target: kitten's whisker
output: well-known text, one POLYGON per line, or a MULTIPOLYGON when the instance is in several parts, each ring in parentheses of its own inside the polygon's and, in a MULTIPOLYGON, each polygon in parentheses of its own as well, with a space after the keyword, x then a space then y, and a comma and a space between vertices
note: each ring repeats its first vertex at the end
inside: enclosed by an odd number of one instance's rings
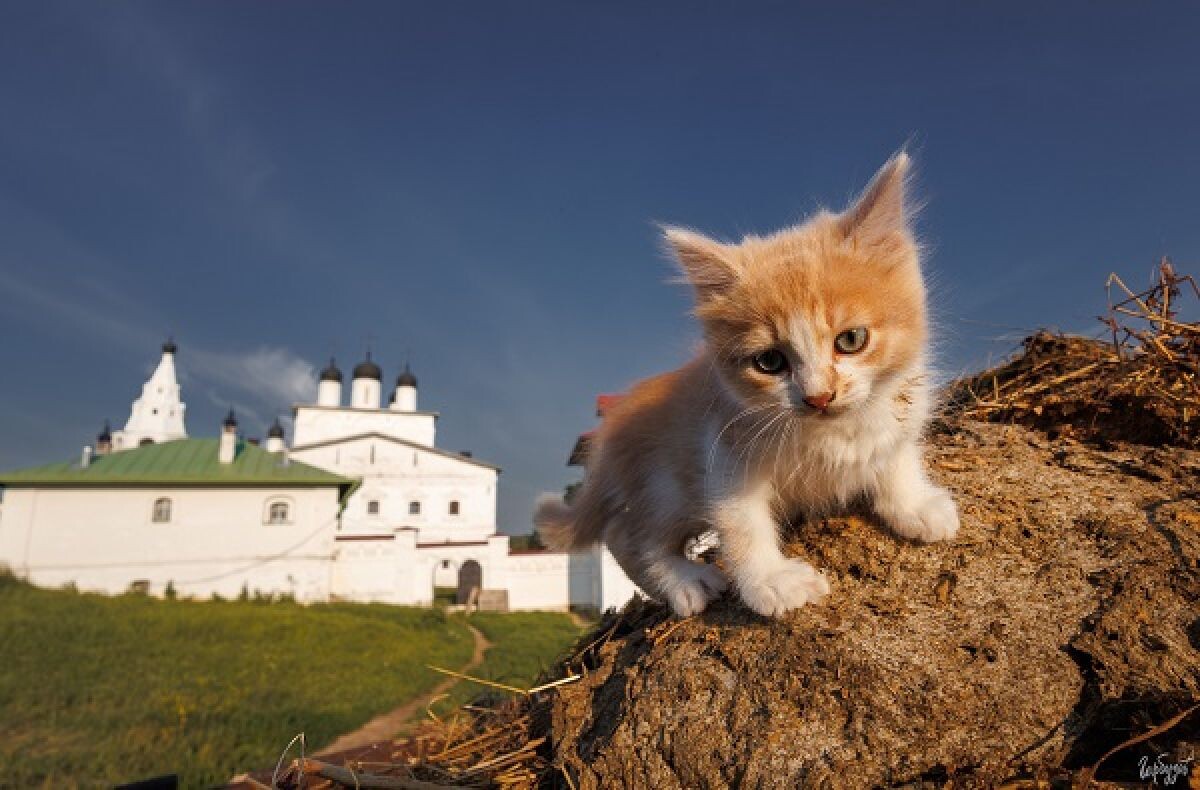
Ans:
MULTIPOLYGON (((757 432, 739 455, 738 460, 738 465, 741 465, 742 459, 745 458, 746 462, 744 469, 744 473, 748 476, 751 463, 755 457, 755 453, 753 451, 759 440, 779 420, 787 417, 788 412, 783 409, 771 415, 759 428, 757 432)), ((756 427, 760 424, 756 422, 756 427)))
POLYGON ((778 481, 779 477, 779 464, 783 448, 787 445, 794 427, 794 420, 790 419, 785 420, 783 425, 779 431, 779 440, 777 445, 775 462, 772 471, 772 482, 778 481))
POLYGON ((737 421, 753 414, 758 413, 770 407, 769 405, 758 405, 749 407, 728 421, 721 429, 713 440, 709 451, 705 469, 705 477, 711 472, 720 440, 725 432, 737 421))
POLYGON ((749 427, 743 435, 735 438, 732 444, 731 451, 742 447, 727 470, 727 474, 730 478, 737 473, 739 468, 746 469, 742 462, 757 436, 751 437, 751 433, 758 429, 759 431, 774 419, 773 406, 768 405, 761 408, 756 412, 758 416, 753 425, 749 427), (766 415, 761 414, 765 411, 766 415))

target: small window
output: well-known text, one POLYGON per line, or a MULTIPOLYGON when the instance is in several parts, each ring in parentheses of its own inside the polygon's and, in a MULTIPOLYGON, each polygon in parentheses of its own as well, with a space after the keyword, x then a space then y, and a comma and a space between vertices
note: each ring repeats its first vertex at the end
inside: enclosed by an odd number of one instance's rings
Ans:
POLYGON ((154 501, 152 516, 152 523, 169 523, 171 519, 172 504, 170 498, 160 498, 154 501))
POLYGON ((409 504, 409 515, 420 515, 421 511, 421 505, 419 501, 411 501, 409 504))
POLYGON ((454 500, 449 502, 448 511, 449 515, 457 516, 460 512, 460 504, 458 500, 454 500))
POLYGON ((378 515, 380 512, 380 504, 378 500, 370 500, 367 504, 367 513, 370 515, 378 515))
POLYGON ((283 525, 293 523, 292 518, 294 501, 287 497, 271 497, 264 504, 264 509, 262 513, 262 523, 268 525, 283 525))

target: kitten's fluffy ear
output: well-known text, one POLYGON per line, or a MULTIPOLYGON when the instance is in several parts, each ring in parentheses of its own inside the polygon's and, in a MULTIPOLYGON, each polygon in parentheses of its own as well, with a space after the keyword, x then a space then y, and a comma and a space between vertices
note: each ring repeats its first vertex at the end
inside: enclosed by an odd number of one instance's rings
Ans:
POLYGON ((858 245, 873 246, 898 233, 906 234, 910 232, 910 209, 906 196, 907 181, 911 160, 906 151, 900 151, 884 164, 854 204, 839 216, 839 220, 844 236, 858 245))
POLYGON ((704 301, 729 289, 737 279, 738 271, 735 253, 729 246, 711 239, 699 233, 678 227, 663 227, 664 241, 679 264, 685 281, 693 285, 700 300, 704 301))

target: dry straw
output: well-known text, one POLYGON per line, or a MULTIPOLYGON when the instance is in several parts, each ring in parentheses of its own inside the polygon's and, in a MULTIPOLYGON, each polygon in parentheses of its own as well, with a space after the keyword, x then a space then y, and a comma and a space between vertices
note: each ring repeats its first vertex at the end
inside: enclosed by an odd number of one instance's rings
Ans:
POLYGON ((1192 276, 1180 275, 1165 257, 1156 267, 1152 286, 1136 293, 1115 273, 1107 278, 1108 310, 1100 319, 1109 331, 1107 341, 1040 331, 1025 339, 1023 351, 1009 362, 952 384, 949 389, 949 409, 968 416, 995 421, 1023 423, 1082 439, 1119 440, 1200 448, 1200 325, 1180 319, 1182 299, 1200 297, 1200 290, 1192 276))

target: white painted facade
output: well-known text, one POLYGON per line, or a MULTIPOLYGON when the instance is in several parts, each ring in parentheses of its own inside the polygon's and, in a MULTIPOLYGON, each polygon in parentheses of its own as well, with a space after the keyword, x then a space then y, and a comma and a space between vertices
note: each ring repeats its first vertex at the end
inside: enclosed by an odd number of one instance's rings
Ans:
POLYGON ((35 584, 54 587, 73 583, 82 590, 116 594, 127 592, 134 583, 145 582, 150 592, 161 594, 170 582, 180 595, 233 597, 245 590, 291 594, 303 602, 328 599, 338 518, 338 490, 331 486, 318 488, 180 487, 71 487, 6 488, 0 527, 0 563, 35 584), (284 523, 271 523, 271 505, 287 504, 288 516, 284 523), (154 518, 162 500, 169 502, 167 520, 156 522, 154 518))

